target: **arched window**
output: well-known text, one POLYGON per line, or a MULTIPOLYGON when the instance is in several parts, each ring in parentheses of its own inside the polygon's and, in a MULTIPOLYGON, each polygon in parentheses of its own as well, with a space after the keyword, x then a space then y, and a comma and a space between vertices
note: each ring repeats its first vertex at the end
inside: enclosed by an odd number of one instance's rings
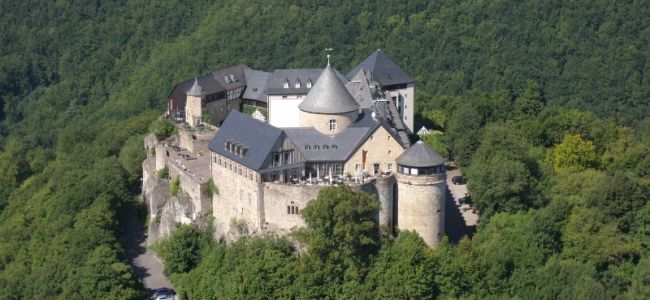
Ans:
POLYGON ((310 150, 311 147, 308 145, 306 145, 304 146, 305 150, 310 150))
POLYGON ((329 123, 329 127, 331 132, 336 132, 337 130, 337 124, 335 119, 330 119, 329 123))

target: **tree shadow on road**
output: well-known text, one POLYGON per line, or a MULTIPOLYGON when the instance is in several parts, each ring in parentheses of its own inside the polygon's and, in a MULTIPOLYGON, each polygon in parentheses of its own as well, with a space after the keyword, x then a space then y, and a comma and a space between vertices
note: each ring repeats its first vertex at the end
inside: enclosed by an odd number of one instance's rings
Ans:
POLYGON ((476 225, 467 226, 464 218, 460 210, 460 207, 457 206, 450 191, 447 187, 447 193, 445 207, 445 232, 450 242, 454 243, 458 243, 464 236, 471 238, 476 230, 476 225))

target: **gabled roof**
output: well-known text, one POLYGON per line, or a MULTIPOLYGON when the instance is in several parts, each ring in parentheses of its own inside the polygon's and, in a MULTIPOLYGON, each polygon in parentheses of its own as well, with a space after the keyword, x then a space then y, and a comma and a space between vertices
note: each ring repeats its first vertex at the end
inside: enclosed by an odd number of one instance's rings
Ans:
MULTIPOLYGON (((324 69, 278 69, 273 71, 268 81, 266 88, 266 93, 270 95, 305 95, 311 90, 307 86, 307 82, 311 82, 313 86, 320 76, 324 69), (295 88, 295 83, 297 80, 301 82, 300 88, 295 88), (289 83, 288 88, 284 88, 285 81, 289 83)), ((342 82, 347 82, 347 79, 339 72, 335 70, 337 76, 342 82)))
POLYGON ((381 127, 382 127, 403 147, 396 133, 382 120, 378 118, 372 118, 370 110, 363 110, 363 112, 358 120, 342 131, 334 135, 327 135, 322 133, 311 127, 307 128, 303 127, 295 128, 283 128, 283 130, 295 145, 307 161, 347 161, 368 139, 373 134, 381 127), (329 149, 324 149, 322 145, 327 145, 329 149), (318 144, 319 149, 313 149, 318 144), (309 146, 308 150, 305 146, 309 146))
POLYGON ((346 83, 346 87, 349 92, 353 97, 359 104, 362 109, 368 109, 372 107, 373 101, 373 93, 370 88, 368 78, 367 80, 366 72, 359 72, 348 82, 346 83))
POLYGON ((243 114, 233 110, 229 114, 211 142, 208 148, 212 151, 228 158, 256 171, 260 170, 263 166, 265 160, 282 134, 282 130, 243 114), (243 156, 238 155, 225 149, 225 144, 226 140, 249 148, 243 156))
POLYGON ((243 64, 234 66, 219 70, 197 77, 193 80, 187 80, 177 84, 171 92, 168 98, 175 102, 178 107, 184 107, 185 105, 187 92, 188 92, 196 81, 201 88, 202 96, 214 94, 220 92, 245 86, 246 84, 244 74, 244 70, 249 68, 243 64), (228 81, 226 81, 226 76, 228 77, 228 81))
POLYGON ((404 71, 390 58, 385 53, 378 49, 369 56, 347 74, 346 78, 351 79, 362 70, 370 71, 372 75, 372 80, 377 81, 380 85, 385 86, 410 83, 415 81, 404 71))
POLYGON ((414 144, 400 155, 396 159, 397 164, 412 167, 431 167, 441 165, 445 163, 445 159, 441 156, 426 143, 420 140, 414 144))
POLYGON ((246 81, 247 86, 242 97, 246 99, 256 100, 262 102, 267 102, 267 96, 265 92, 266 86, 269 79, 272 73, 249 69, 245 69, 244 74, 246 81))
POLYGON ((323 69, 279 69, 273 71, 268 81, 266 88, 266 93, 272 95, 302 95, 306 94, 310 91, 306 86, 307 81, 312 81, 310 82, 315 83, 323 69), (295 88, 294 82, 298 79, 302 83, 300 88, 295 88), (288 88, 284 88, 285 81, 289 84, 288 88))
POLYGON ((335 72, 328 64, 316 82, 311 89, 303 101, 298 105, 299 109, 306 112, 322 114, 334 114, 351 112, 359 109, 359 105, 350 94, 335 72))

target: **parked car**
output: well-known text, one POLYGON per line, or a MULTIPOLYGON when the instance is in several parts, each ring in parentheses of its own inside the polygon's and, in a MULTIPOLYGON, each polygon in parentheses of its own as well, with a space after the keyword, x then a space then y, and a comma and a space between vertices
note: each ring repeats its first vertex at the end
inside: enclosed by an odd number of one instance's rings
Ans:
POLYGON ((154 299, 157 300, 171 300, 175 299, 176 292, 172 289, 168 288, 160 288, 154 290, 154 299))
POLYGON ((459 204, 471 204, 471 201, 470 196, 466 195, 460 198, 459 199, 459 204))
POLYGON ((466 181, 464 177, 460 176, 453 176, 451 182, 456 185, 461 185, 466 183, 466 181))

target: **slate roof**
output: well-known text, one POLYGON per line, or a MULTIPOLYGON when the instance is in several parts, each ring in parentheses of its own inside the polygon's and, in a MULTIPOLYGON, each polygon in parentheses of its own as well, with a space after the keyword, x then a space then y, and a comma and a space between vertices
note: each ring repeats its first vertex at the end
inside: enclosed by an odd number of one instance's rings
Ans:
POLYGON ((272 73, 249 69, 245 69, 244 74, 246 81, 247 86, 242 97, 245 99, 255 100, 266 103, 267 101, 267 95, 265 91, 267 83, 272 73))
POLYGON ((306 112, 322 114, 334 114, 351 112, 359 109, 359 105, 346 88, 344 84, 338 77, 333 69, 328 65, 323 71, 318 79, 306 96, 304 101, 299 104, 299 109, 306 112))
POLYGON ((436 166, 444 164, 445 159, 437 153, 426 143, 420 140, 414 144, 400 155, 396 160, 397 164, 406 166, 415 167, 429 167, 436 166))
POLYGON ((266 158, 282 134, 282 130, 248 116, 239 112, 233 110, 228 115, 217 133, 209 145, 209 149, 214 152, 226 157, 256 171, 261 169, 266 158), (225 140, 230 140, 244 146, 249 148, 244 156, 240 156, 225 149, 225 140))
POLYGON ((322 69, 279 69, 273 71, 268 81, 266 88, 266 93, 274 95, 284 95, 307 94, 309 90, 307 87, 307 82, 311 81, 312 85, 316 82, 322 71, 322 69), (301 82, 301 88, 295 88, 295 83, 297 79, 301 82), (285 81, 289 82, 289 88, 284 88, 285 81))
POLYGON ((348 82, 346 83, 346 87, 349 92, 353 97, 359 104, 361 108, 366 109, 371 108, 373 104, 373 93, 369 85, 369 81, 366 75, 366 72, 359 72, 348 82))
POLYGON ((244 75, 244 70, 249 68, 244 65, 237 65, 231 67, 215 71, 198 77, 193 80, 187 80, 177 84, 172 91, 169 96, 178 107, 184 107, 186 100, 186 94, 191 88, 196 81, 201 88, 203 96, 225 91, 229 89, 239 88, 245 86, 246 83, 244 75), (228 76, 228 83, 224 77, 224 76, 228 76), (231 74, 233 79, 235 80, 231 80, 231 74))
MULTIPOLYGON (((266 88, 266 93, 270 95, 305 95, 309 92, 310 88, 307 88, 307 82, 310 81, 314 85, 322 73, 323 69, 278 69, 273 71, 268 81, 266 88), (295 84, 296 80, 299 80, 301 84, 301 88, 295 88, 295 84), (284 88, 285 81, 289 82, 289 88, 284 88)), ((339 71, 335 70, 337 77, 344 82, 348 81, 339 71)))
POLYGON ((398 141, 397 134, 380 119, 373 119, 369 110, 364 110, 359 120, 349 126, 341 132, 335 135, 325 135, 312 128, 277 128, 236 111, 232 110, 209 145, 210 150, 257 171, 264 169, 264 161, 273 150, 274 146, 284 134, 290 139, 307 161, 315 162, 320 161, 345 161, 359 149, 362 145, 379 127, 383 127, 398 141), (226 140, 248 147, 246 154, 242 157, 225 149, 226 140), (304 147, 308 145, 309 151, 304 147), (313 149, 317 145, 319 149, 313 149))
POLYGON ((195 78, 194 84, 192 86, 187 92, 187 96, 192 96, 201 97, 202 95, 202 89, 200 85, 198 83, 198 78, 195 78))
POLYGON ((343 131, 335 135, 324 135, 312 127, 307 128, 284 128, 283 130, 303 155, 307 161, 344 161, 353 154, 373 128, 371 127, 348 127, 343 131), (304 147, 309 145, 309 151, 304 147), (318 151, 313 147, 318 146, 318 151))
POLYGON ((341 132, 334 135, 326 135, 321 133, 312 127, 306 128, 302 127, 294 128, 283 128, 283 130, 303 155, 307 161, 345 161, 358 150, 369 137, 370 135, 374 134, 379 127, 384 127, 393 138, 399 142, 397 134, 385 122, 380 119, 373 119, 370 110, 364 110, 359 119, 341 132), (314 151, 314 145, 318 145, 319 149, 314 151), (327 145, 330 149, 323 149, 323 145, 327 145), (305 149, 306 144, 310 146, 309 150, 305 149), (336 145, 335 150, 331 145, 336 145))
POLYGON ((380 50, 376 50, 346 75, 347 79, 351 79, 362 70, 369 70, 372 74, 372 79, 378 82, 380 85, 385 86, 410 83, 415 81, 404 71, 390 58, 385 53, 380 50))

